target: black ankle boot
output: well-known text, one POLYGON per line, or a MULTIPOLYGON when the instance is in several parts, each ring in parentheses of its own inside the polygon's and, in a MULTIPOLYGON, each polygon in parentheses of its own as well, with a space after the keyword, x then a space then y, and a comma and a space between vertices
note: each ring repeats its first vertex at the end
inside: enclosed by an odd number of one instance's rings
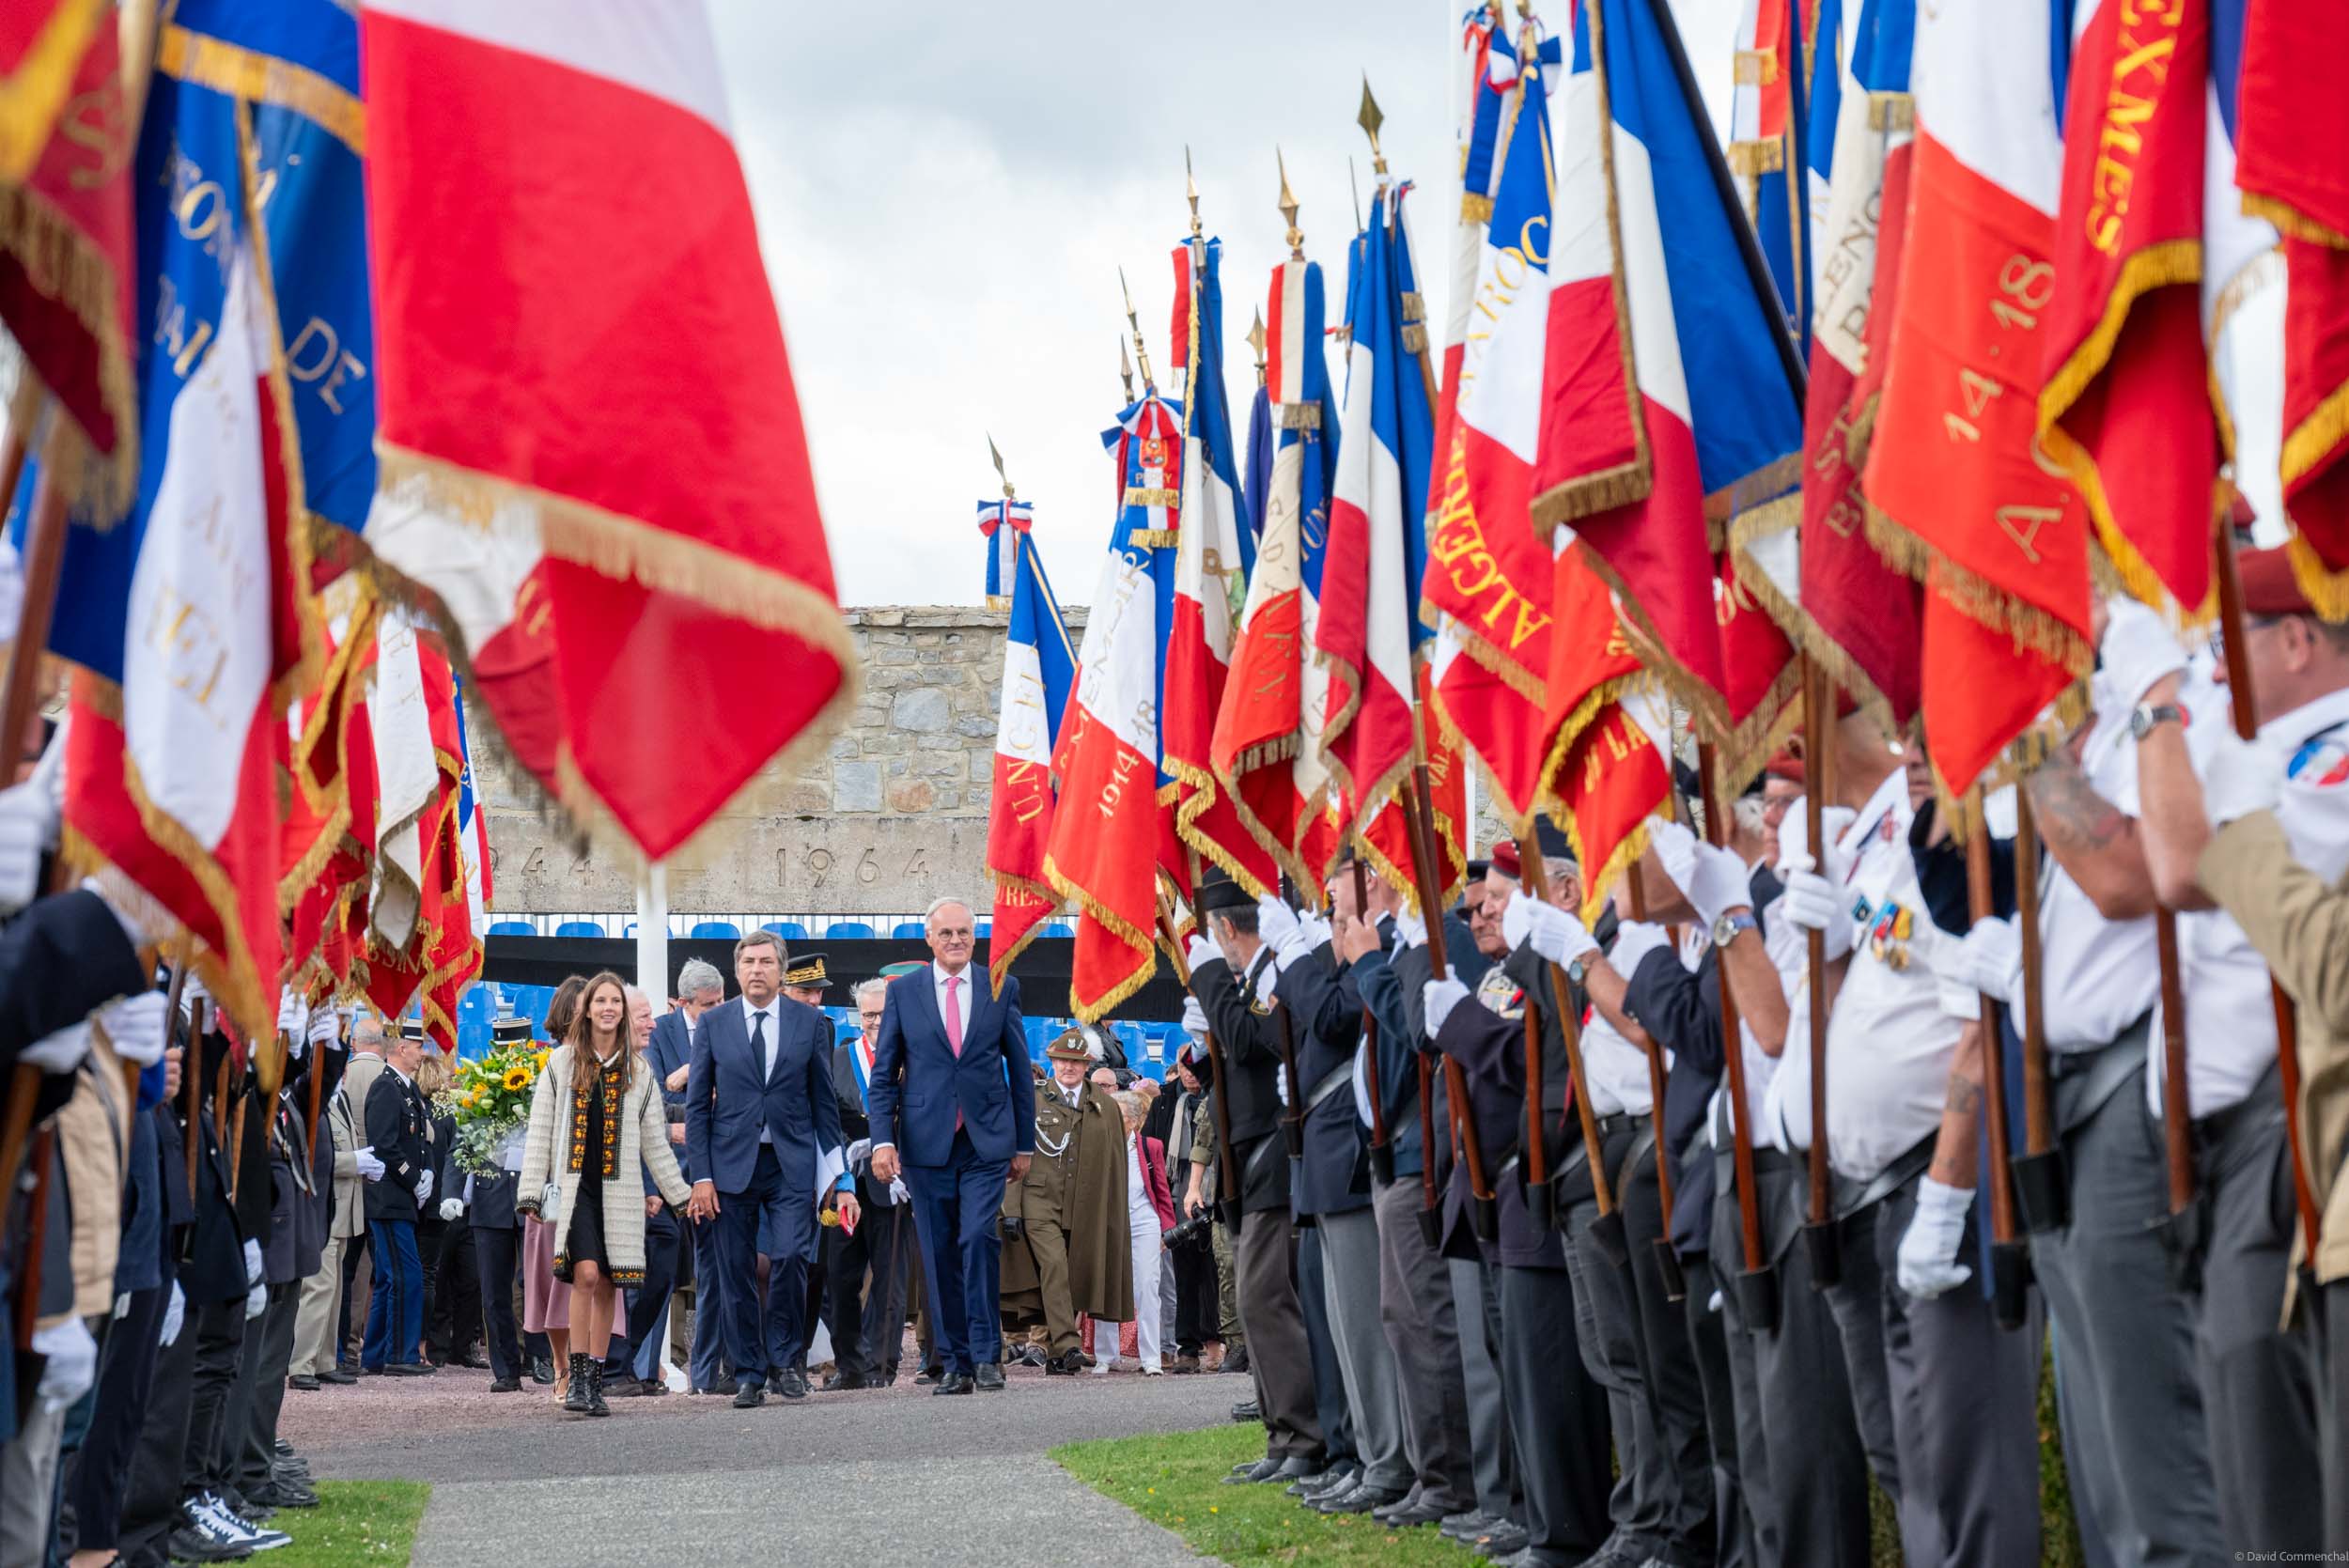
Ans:
POLYGON ((583 1353, 572 1353, 568 1358, 568 1382, 563 1405, 564 1410, 568 1413, 588 1414, 592 1410, 591 1358, 583 1353))
POLYGON ((588 1414, 597 1417, 607 1417, 612 1413, 603 1389, 604 1368, 601 1362, 591 1358, 587 1369, 589 1391, 588 1414))

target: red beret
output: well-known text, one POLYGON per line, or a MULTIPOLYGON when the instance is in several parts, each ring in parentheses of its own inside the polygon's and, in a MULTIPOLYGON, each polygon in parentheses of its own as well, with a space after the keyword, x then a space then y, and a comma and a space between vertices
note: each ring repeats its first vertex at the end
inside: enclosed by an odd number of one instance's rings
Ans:
POLYGON ((1765 768, 1765 776, 1790 782, 1799 785, 1807 783, 1807 773, 1803 760, 1796 756, 1789 751, 1781 750, 1770 758, 1765 768))
POLYGON ((1491 869, 1502 876, 1513 879, 1521 877, 1521 863, 1517 846, 1515 838, 1504 838, 1495 843, 1489 857, 1491 869))
POLYGON ((2315 613, 2315 610, 2300 587, 2285 547, 2241 551, 2237 561, 2245 612, 2249 614, 2273 616, 2315 613))

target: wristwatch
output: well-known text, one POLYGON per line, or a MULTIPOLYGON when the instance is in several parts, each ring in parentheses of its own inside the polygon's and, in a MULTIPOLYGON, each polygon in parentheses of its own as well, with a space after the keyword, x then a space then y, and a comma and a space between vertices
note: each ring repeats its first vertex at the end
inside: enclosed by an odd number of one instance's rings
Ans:
POLYGON ((1714 946, 1719 949, 1727 947, 1740 931, 1759 931, 1759 922, 1750 909, 1734 909, 1725 912, 1715 921, 1711 932, 1711 939, 1714 946))
POLYGON ((2185 716, 2182 709, 2174 704, 2149 705, 2140 703, 2132 710, 2129 721, 2129 731, 2133 740, 2142 742, 2157 725, 2166 722, 2185 723, 2185 716))
POLYGON ((1565 965, 1565 972, 1569 981, 1578 986, 1585 984, 1588 972, 1586 955, 1579 955, 1565 965))

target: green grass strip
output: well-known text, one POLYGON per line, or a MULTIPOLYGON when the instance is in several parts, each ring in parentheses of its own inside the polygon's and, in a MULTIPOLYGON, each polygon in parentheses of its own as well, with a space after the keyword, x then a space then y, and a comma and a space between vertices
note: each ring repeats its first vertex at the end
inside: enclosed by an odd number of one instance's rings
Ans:
POLYGON ((294 1537, 291 1545, 266 1555, 270 1568, 380 1568, 408 1562, 431 1488, 428 1483, 403 1481, 323 1481, 316 1485, 321 1505, 314 1510, 281 1510, 268 1523, 294 1537))

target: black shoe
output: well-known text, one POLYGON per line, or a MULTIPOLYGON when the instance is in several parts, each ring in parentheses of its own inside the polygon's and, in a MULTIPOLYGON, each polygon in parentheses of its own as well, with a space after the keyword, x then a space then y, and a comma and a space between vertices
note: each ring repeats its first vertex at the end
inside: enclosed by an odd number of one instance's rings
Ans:
POLYGON ((219 1537, 191 1525, 186 1525, 174 1531, 165 1544, 165 1550, 171 1562, 201 1563, 241 1560, 254 1556, 254 1549, 225 1534, 219 1537))
POLYGON ((940 1378, 931 1390, 933 1395, 969 1395, 974 1390, 973 1378, 969 1374, 949 1371, 940 1378))
POLYGON ((1403 1500, 1407 1494, 1403 1491, 1366 1485, 1357 1485, 1343 1492, 1324 1495, 1311 1505, 1326 1515, 1367 1514, 1403 1500))
POLYGON ((737 1390, 732 1403, 734 1409, 751 1409, 760 1407, 765 1402, 765 1390, 762 1385, 746 1383, 737 1390))
POLYGON ((1439 1523, 1447 1515, 1443 1507, 1407 1498, 1401 1503, 1382 1510, 1374 1510, 1374 1517, 1391 1529, 1401 1529, 1439 1523))
POLYGON ((1001 1391, 1006 1387, 1002 1366, 992 1362, 985 1362, 976 1366, 973 1381, 978 1391, 1001 1391))
POLYGON ((646 1391, 646 1386, 630 1374, 606 1374, 601 1391, 608 1397, 639 1397, 646 1391))
POLYGON ((798 1367, 788 1367, 784 1370, 779 1379, 777 1391, 785 1400, 797 1401, 805 1399, 809 1390, 805 1373, 798 1367))
POLYGON ((824 1379, 821 1385, 821 1391, 831 1392, 863 1389, 875 1386, 874 1381, 862 1372, 836 1371, 824 1379))
POLYGON ((1233 1421, 1245 1424, 1262 1421, 1261 1408, 1255 1400, 1251 1399, 1237 1404, 1231 1407, 1230 1418, 1233 1421))
POLYGON ((319 1391, 321 1386, 319 1377, 304 1374, 288 1375, 288 1387, 292 1389, 302 1391, 319 1391))
POLYGON ((517 1376, 509 1375, 494 1379, 489 1390, 493 1393, 509 1393, 521 1390, 521 1379, 517 1376))
POLYGON ((941 1374, 926 1367, 914 1376, 912 1381, 915 1386, 930 1386, 940 1382, 941 1374))
POLYGON ((590 1360, 583 1353, 572 1353, 568 1358, 568 1380, 562 1407, 568 1414, 589 1415, 591 1406, 590 1360))
POLYGON ((1446 1538, 1465 1543, 1472 1542, 1496 1528, 1501 1521, 1472 1506, 1466 1510, 1445 1515, 1439 1525, 1439 1533, 1446 1538))
POLYGON ((1249 1358, 1245 1344, 1237 1349, 1228 1351, 1219 1370, 1225 1374, 1243 1374, 1249 1372, 1249 1358))
POLYGON ((588 1363, 587 1374, 589 1398, 587 1413, 595 1417, 610 1417, 611 1411, 603 1388, 604 1369, 600 1363, 592 1360, 588 1363))
POLYGON ((1082 1368, 1083 1364, 1077 1351, 1048 1358, 1044 1369, 1048 1375, 1076 1375, 1082 1368))
POLYGON ((1281 1461, 1273 1472, 1261 1478, 1260 1483, 1277 1483, 1296 1481, 1316 1474, 1322 1467, 1319 1461, 1307 1459, 1301 1456, 1293 1456, 1281 1461))
POLYGON ((359 1379, 350 1372, 338 1367, 317 1374, 317 1381, 323 1385, 347 1386, 356 1384, 359 1379))
POLYGON ((427 1363, 389 1363, 382 1370, 385 1375, 402 1377, 417 1377, 436 1374, 438 1369, 427 1363))
POLYGON ((287 1509, 301 1510, 319 1507, 319 1498, 310 1487, 290 1484, 283 1479, 276 1479, 260 1490, 251 1495, 248 1500, 257 1505, 272 1509, 287 1509))
POLYGON ((445 1358, 445 1365, 475 1370, 487 1370, 490 1362, 474 1351, 467 1349, 454 1353, 445 1358))
POLYGON ((1524 1550, 1530 1543, 1530 1536, 1526 1530, 1510 1522, 1504 1522, 1491 1531, 1469 1544, 1474 1551, 1495 1560, 1505 1559, 1524 1550))
POLYGON ((552 1359, 542 1356, 534 1359, 531 1364, 531 1374, 533 1381, 541 1386, 551 1386, 556 1381, 552 1359))

